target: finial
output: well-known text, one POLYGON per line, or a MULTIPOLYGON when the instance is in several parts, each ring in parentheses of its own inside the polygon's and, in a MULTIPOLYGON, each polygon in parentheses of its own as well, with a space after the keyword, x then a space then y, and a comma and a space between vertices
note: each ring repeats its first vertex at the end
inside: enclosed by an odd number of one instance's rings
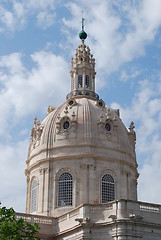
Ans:
POLYGON ((83 17, 83 9, 82 12, 82 31, 84 31, 84 23, 85 19, 83 17))
POLYGON ((83 10, 82 12, 82 22, 81 20, 82 24, 82 30, 79 34, 79 38, 83 41, 81 42, 84 43, 84 41, 87 37, 87 34, 84 30, 84 23, 85 19, 83 17, 83 10))

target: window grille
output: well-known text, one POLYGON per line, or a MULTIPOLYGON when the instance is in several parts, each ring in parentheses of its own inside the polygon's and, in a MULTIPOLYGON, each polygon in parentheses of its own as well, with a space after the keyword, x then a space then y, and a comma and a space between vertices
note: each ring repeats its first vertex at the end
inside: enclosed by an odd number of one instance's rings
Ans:
POLYGON ((36 179, 32 182, 31 189, 31 213, 34 212, 36 212, 37 204, 37 196, 38 184, 36 179))
POLYGON ((102 203, 110 202, 111 201, 115 200, 115 188, 114 179, 111 175, 107 174, 105 174, 102 178, 102 203))
POLYGON ((85 83, 85 87, 88 88, 89 88, 89 77, 90 76, 86 75, 85 83))
POLYGON ((58 207, 67 206, 72 206, 73 202, 73 178, 71 174, 66 172, 64 173, 59 176, 58 183, 58 207))
POLYGON ((82 88, 82 75, 78 75, 78 88, 82 88))

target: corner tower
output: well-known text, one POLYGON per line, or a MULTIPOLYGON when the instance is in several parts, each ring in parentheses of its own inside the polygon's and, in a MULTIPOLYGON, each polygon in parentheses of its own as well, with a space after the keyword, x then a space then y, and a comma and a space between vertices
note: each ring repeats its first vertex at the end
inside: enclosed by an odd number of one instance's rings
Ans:
POLYGON ((84 30, 84 21, 82 18, 82 30, 79 35, 81 40, 81 44, 76 50, 75 58, 71 60, 71 91, 67 96, 66 101, 57 108, 49 107, 47 116, 41 123, 35 118, 33 126, 31 130, 31 138, 28 155, 26 172, 27 180, 27 188, 26 213, 31 213, 52 216, 59 216, 83 204, 103 204, 122 199, 133 200, 137 200, 137 180, 138 176, 135 149, 135 143, 136 139, 133 122, 128 131, 120 119, 119 109, 112 109, 108 106, 99 97, 95 92, 95 61, 89 49, 85 44, 85 40, 87 36, 84 30))

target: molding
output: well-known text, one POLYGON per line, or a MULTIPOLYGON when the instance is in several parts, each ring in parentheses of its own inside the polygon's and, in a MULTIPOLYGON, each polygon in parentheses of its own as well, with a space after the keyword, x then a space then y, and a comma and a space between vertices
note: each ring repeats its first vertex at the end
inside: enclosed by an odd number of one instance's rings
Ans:
MULTIPOLYGON (((48 152, 49 154, 49 151, 53 150, 68 148, 72 147, 70 148, 74 149, 72 148, 77 148, 88 147, 96 149, 105 149, 107 152, 107 147, 105 146, 85 143, 81 143, 76 145, 76 143, 74 144, 70 144, 66 145, 56 146, 51 148, 49 147, 48 149, 47 145, 44 146, 46 147, 38 151, 27 159, 26 163, 28 163, 31 159, 40 154, 44 152, 48 152)), ((123 151, 119 149, 113 148, 109 146, 108 149, 110 150, 114 150, 116 152, 128 155, 130 157, 136 160, 135 156, 133 156, 133 153, 128 153, 130 152, 123 151)))
POLYGON ((38 161, 27 168, 27 171, 31 172, 34 167, 35 169, 37 165, 38 166, 40 167, 40 164, 43 164, 50 161, 51 162, 52 160, 52 162, 64 160, 72 160, 79 161, 83 159, 84 158, 90 158, 91 160, 95 160, 99 161, 103 160, 104 161, 116 163, 121 167, 123 165, 125 165, 132 169, 134 173, 138 176, 138 172, 136 170, 136 166, 135 166, 131 164, 125 160, 122 160, 113 158, 98 156, 94 156, 91 154, 84 154, 86 153, 82 154, 76 155, 78 154, 73 155, 69 155, 61 156, 46 158, 39 160, 38 161))

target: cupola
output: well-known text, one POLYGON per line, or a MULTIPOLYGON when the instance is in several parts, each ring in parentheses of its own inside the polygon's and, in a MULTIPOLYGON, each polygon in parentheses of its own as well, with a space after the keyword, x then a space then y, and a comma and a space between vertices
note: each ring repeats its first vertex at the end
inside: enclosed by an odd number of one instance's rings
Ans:
POLYGON ((71 62, 71 72, 70 70, 71 78, 71 92, 67 95, 67 99, 73 97, 88 97, 93 98, 98 100, 99 98, 98 94, 95 93, 95 74, 96 76, 95 67, 95 60, 93 56, 94 55, 90 53, 90 48, 84 44, 86 37, 87 39, 87 34, 84 30, 84 18, 82 18, 82 29, 80 33, 79 34, 79 39, 80 37, 82 43, 80 44, 76 50, 75 58, 72 57, 71 62))

